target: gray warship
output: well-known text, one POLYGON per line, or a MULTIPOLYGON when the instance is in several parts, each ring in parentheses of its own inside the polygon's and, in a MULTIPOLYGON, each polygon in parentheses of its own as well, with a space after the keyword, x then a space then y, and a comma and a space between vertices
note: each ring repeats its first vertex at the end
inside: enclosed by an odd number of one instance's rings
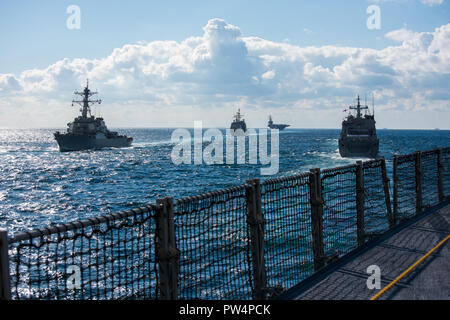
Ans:
POLYGON ((367 105, 361 107, 359 94, 357 97, 357 106, 349 106, 349 115, 342 121, 342 128, 339 141, 339 152, 342 157, 360 157, 377 158, 379 147, 379 141, 376 132, 374 113, 370 114, 367 105), (356 110, 356 115, 351 114, 351 110, 356 110), (366 110, 363 117, 360 110, 366 110))
POLYGON ((281 130, 279 131, 286 129, 284 128, 291 126, 287 124, 274 124, 272 118, 272 117, 273 116, 269 115, 268 127, 271 129, 276 129, 281 130))
POLYGON ((90 149, 99 149, 107 147, 127 147, 131 145, 133 138, 118 134, 117 132, 109 131, 106 126, 103 118, 99 117, 94 117, 91 113, 91 105, 95 103, 101 104, 101 100, 90 100, 91 96, 99 93, 93 92, 89 89, 89 82, 88 80, 86 86, 82 92, 75 91, 74 94, 79 95, 84 99, 80 100, 72 100, 72 106, 76 103, 81 105, 81 116, 76 117, 73 122, 67 124, 68 128, 66 133, 55 132, 54 136, 59 146, 61 152, 85 150, 90 149))
POLYGON ((234 132, 237 130, 241 129, 244 133, 248 130, 247 129, 245 121, 242 117, 241 113, 239 108, 238 111, 234 117, 234 119, 232 123, 231 124, 230 129, 234 132))

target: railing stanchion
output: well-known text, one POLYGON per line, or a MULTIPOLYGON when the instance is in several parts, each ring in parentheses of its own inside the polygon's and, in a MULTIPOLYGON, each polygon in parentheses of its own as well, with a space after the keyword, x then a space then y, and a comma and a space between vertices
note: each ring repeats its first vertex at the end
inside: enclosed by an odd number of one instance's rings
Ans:
POLYGON ((324 257, 323 230, 323 202, 321 189, 322 189, 321 185, 320 168, 310 169, 310 192, 311 214, 312 244, 314 256, 314 267, 315 271, 321 269, 324 265, 324 257))
POLYGON ((394 226, 397 222, 398 216, 398 175, 397 171, 398 165, 398 158, 395 154, 393 157, 393 215, 392 220, 394 226))
POLYGON ((356 161, 356 199, 357 221, 357 238, 358 246, 364 244, 365 240, 365 232, 364 209, 364 178, 362 161, 356 161))
POLYGON ((422 212, 423 203, 422 200, 422 169, 421 152, 416 150, 415 155, 415 171, 416 191, 416 214, 418 214, 422 212))
POLYGON ((10 283, 9 264, 8 245, 8 241, 7 230, 0 229, 0 300, 10 300, 11 298, 10 283))
POLYGON ((177 299, 177 283, 179 259, 179 252, 176 248, 173 212, 173 198, 165 198, 163 199, 157 199, 156 203, 158 207, 156 228, 157 236, 157 242, 156 253, 159 264, 159 282, 161 300, 172 300, 177 299))
POLYGON ((390 195, 389 184, 389 179, 387 175, 386 162, 384 157, 382 157, 381 161, 381 165, 383 184, 385 198, 385 202, 387 211, 387 217, 389 224, 390 228, 392 228, 395 224, 393 215, 392 211, 390 195))
POLYGON ((174 217, 173 208, 173 197, 166 197, 166 203, 168 222, 168 229, 169 241, 168 239, 169 247, 169 275, 170 273, 169 283, 170 295, 172 300, 176 300, 178 297, 178 285, 179 265, 180 253, 177 248, 176 241, 176 237, 174 217))
POLYGON ((246 193, 248 207, 247 218, 247 223, 250 230, 250 241, 252 257, 254 289, 254 298, 258 300, 266 299, 266 294, 267 284, 264 253, 264 227, 265 221, 262 213, 261 202, 261 188, 259 179, 247 180, 246 193))

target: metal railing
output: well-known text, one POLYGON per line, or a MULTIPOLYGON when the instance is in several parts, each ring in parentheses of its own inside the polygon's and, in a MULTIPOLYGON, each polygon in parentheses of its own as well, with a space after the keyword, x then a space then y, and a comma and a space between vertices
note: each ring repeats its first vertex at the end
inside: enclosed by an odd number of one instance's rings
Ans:
POLYGON ((314 270, 311 230, 310 177, 309 172, 299 175, 268 180, 261 182, 261 208, 264 219, 264 256, 266 280, 265 286, 269 295, 275 295, 285 289, 293 286, 311 274, 314 270))
POLYGON ((384 158, 326 170, 314 169, 299 175, 260 181, 255 179, 239 186, 176 200, 170 198, 158 199, 155 204, 133 210, 17 234, 8 238, 7 231, 0 231, 0 298, 7 299, 266 299, 277 295, 369 240, 387 231, 401 221, 413 217, 429 207, 445 201, 450 195, 450 148, 394 156, 392 196, 384 158))
POLYGON ((177 200, 174 210, 174 220, 176 243, 177 248, 180 252, 178 280, 178 298, 183 299, 245 299, 252 296, 252 279, 250 269, 251 260, 250 246, 248 245, 247 210, 246 186, 241 186, 177 200))
POLYGON ((9 293, 5 294, 15 299, 118 299, 129 298, 152 299, 159 298, 158 275, 155 253, 155 248, 158 241, 156 237, 156 210, 155 205, 77 222, 69 223, 18 234, 8 239, 10 280, 9 293))

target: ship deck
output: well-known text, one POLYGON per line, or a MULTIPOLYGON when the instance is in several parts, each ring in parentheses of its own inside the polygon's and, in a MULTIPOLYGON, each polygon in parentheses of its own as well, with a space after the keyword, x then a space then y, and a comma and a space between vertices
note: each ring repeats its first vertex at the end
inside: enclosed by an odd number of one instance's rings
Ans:
MULTIPOLYGON (((392 229, 380 238, 369 242, 332 264, 319 271, 282 295, 280 299, 311 300, 367 300, 374 296, 416 262, 450 234, 450 201, 426 212, 412 220, 392 229), (374 265, 380 267, 381 281, 380 288, 369 289, 367 283, 372 273, 368 273, 367 268, 374 265)), ((450 240, 444 243, 408 274, 402 278, 391 288, 379 297, 379 300, 450 300, 450 240)))

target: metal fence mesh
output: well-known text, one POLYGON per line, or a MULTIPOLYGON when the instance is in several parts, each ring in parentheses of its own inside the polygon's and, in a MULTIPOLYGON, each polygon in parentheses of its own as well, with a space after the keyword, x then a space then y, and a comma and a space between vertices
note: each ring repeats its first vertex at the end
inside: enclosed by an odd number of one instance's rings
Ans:
POLYGON ((153 207, 149 206, 85 221, 65 224, 50 228, 20 234, 10 240, 9 248, 11 284, 11 294, 14 299, 153 299, 158 297, 157 266, 155 259, 154 243, 155 227, 154 219, 155 211, 153 207))
POLYGON ((443 148, 441 151, 442 174, 443 188, 443 192, 445 197, 450 197, 450 148, 443 148))
POLYGON ((363 174, 364 196, 364 226, 366 238, 372 238, 388 230, 389 228, 388 212, 386 204, 386 197, 383 183, 382 160, 374 160, 374 161, 363 162, 363 174))
POLYGON ((311 229, 311 211, 309 185, 309 173, 292 177, 267 180, 261 183, 261 196, 262 210, 265 220, 264 244, 265 264, 268 287, 287 289, 293 286, 314 272, 311 229))
POLYGON ((430 207, 439 203, 438 175, 438 153, 436 149, 432 151, 421 152, 422 174, 422 204, 424 208, 430 207))
MULTIPOLYGON (((251 299, 264 286, 275 294, 294 286, 314 272, 314 259, 322 259, 320 251, 314 258, 311 219, 311 180, 319 182, 311 172, 294 176, 266 180, 261 183, 261 212, 264 219, 264 265, 255 267, 252 246, 250 230, 254 239, 259 230, 251 229, 248 199, 260 200, 255 188, 244 185, 177 200, 173 208, 174 235, 179 255, 177 279, 178 299, 251 299), (267 281, 256 289, 254 282, 263 282, 258 276, 264 266, 267 281)), ((12 299, 160 299, 158 253, 164 263, 164 252, 155 249, 164 233, 157 226, 163 219, 161 207, 151 205, 141 208, 77 222, 69 223, 18 234, 9 239, 8 249, 12 299)), ((322 201, 312 201, 318 209, 322 203, 323 250, 326 264, 357 248, 357 168, 357 164, 343 167, 323 170, 320 176, 322 201)), ((383 181, 384 160, 380 159, 362 163, 364 194, 364 227, 367 240, 389 230, 388 210, 383 181)), ((442 191, 446 197, 450 197, 450 147, 441 150, 441 168, 438 167, 438 150, 421 153, 422 173, 422 201, 425 208, 439 203, 439 169, 442 173, 442 191)), ((416 181, 415 154, 396 156, 394 200, 398 221, 416 216, 416 181)), ((262 238, 258 236, 258 245, 262 244, 262 238)), ((315 237, 316 245, 322 237, 315 237)), ((258 208, 252 205, 252 214, 258 208)))
POLYGON ((177 247, 181 253, 180 260, 179 283, 178 294, 180 299, 252 299, 252 278, 251 257, 247 224, 247 207, 245 185, 198 196, 181 199, 176 202, 174 214, 176 233, 177 247))
POLYGON ((409 154, 411 155, 398 156, 397 161, 397 175, 396 179, 397 187, 397 209, 396 216, 397 221, 401 221, 415 216, 416 212, 416 190, 415 167, 415 154, 409 154))
POLYGON ((323 212, 323 228, 324 250, 325 257, 328 261, 333 260, 349 252, 357 246, 357 241, 356 222, 357 218, 356 209, 356 165, 323 170, 321 173, 322 184, 323 212))

